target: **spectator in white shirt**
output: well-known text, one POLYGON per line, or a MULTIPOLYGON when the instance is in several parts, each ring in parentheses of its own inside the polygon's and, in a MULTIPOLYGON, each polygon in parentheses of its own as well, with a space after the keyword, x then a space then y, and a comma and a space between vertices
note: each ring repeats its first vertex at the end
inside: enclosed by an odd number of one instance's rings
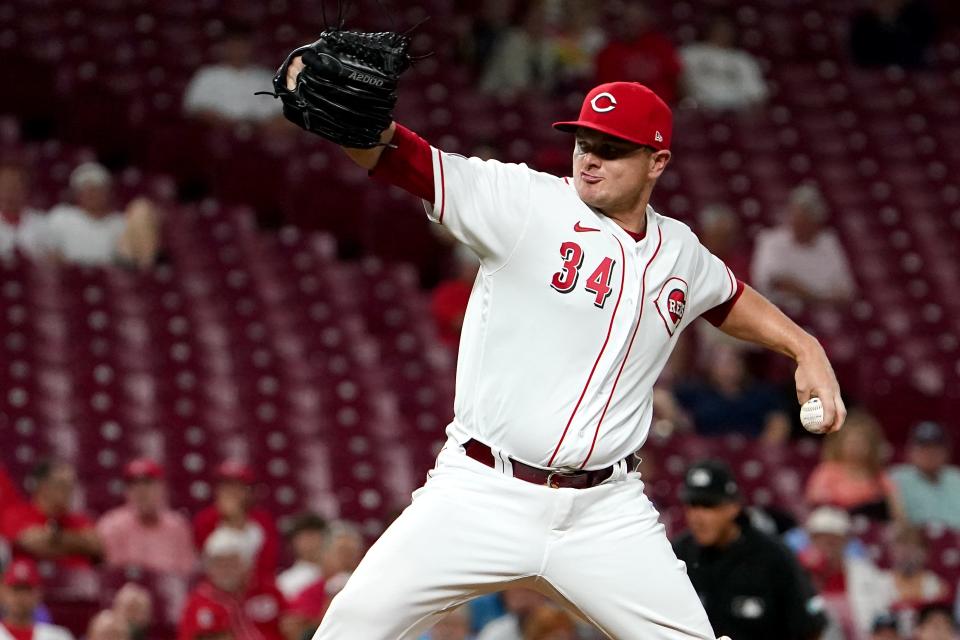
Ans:
POLYGON ((521 24, 508 29, 498 41, 492 50, 481 79, 479 89, 487 94, 508 98, 529 90, 551 91, 557 79, 558 57, 554 41, 548 32, 547 18, 542 5, 535 3, 528 8, 521 24))
POLYGON ((819 191, 814 185, 800 185, 790 193, 787 221, 777 227, 763 231, 757 236, 752 264, 752 282, 754 287, 792 311, 797 311, 805 304, 840 305, 851 301, 855 293, 855 285, 847 257, 836 233, 824 226, 828 211, 819 191))
POLYGON ((751 54, 735 46, 737 35, 734 23, 727 16, 719 15, 710 22, 705 41, 684 46, 680 51, 684 71, 682 81, 687 97, 695 101, 698 106, 713 110, 742 110, 761 103, 767 98, 767 89, 758 62, 751 54))
POLYGON ((75 204, 59 204, 50 211, 48 220, 51 251, 64 262, 88 265, 105 265, 116 263, 145 268, 154 264, 159 246, 159 226, 158 213, 154 205, 146 198, 137 198, 128 205, 125 212, 116 211, 113 206, 112 177, 106 168, 94 162, 80 164, 72 173, 69 182, 75 204))
POLYGON ((222 39, 217 48, 219 63, 202 67, 196 71, 185 92, 183 106, 185 114, 213 124, 230 124, 238 122, 260 122, 277 119, 279 110, 275 101, 266 97, 253 95, 259 91, 272 91, 272 82, 274 71, 253 63, 254 48, 252 31, 244 25, 232 24, 227 26, 222 39))
POLYGON ((293 565, 279 574, 277 581, 277 587, 290 602, 307 587, 321 579, 323 575, 321 565, 327 541, 327 524, 324 519, 314 513, 304 513, 297 517, 293 523, 288 534, 291 546, 296 559, 293 565))
POLYGON ((44 257, 49 251, 49 237, 47 219, 43 212, 28 206, 29 178, 26 167, 13 163, 0 164, 0 258, 10 257, 17 252, 31 258, 44 257))

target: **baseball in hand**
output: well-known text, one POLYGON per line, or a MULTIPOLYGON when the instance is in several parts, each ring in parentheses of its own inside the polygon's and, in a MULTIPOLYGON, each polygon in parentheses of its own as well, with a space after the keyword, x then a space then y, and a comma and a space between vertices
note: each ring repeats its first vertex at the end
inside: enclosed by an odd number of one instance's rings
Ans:
POLYGON ((825 428, 824 421, 824 410, 823 405, 820 399, 816 397, 812 397, 801 406, 800 413, 801 422, 804 428, 809 432, 819 434, 824 433, 825 428))

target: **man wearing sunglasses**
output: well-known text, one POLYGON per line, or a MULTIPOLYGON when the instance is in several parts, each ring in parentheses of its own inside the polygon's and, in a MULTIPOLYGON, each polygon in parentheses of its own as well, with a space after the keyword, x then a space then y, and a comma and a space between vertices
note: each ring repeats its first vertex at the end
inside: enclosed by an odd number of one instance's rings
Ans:
POLYGON ((688 530, 673 542, 678 558, 686 563, 689 577, 703 604, 715 632, 729 635, 736 640, 811 640, 817 638, 827 625, 822 602, 792 554, 780 541, 754 528, 743 511, 743 500, 735 479, 726 463, 707 459, 689 467, 681 493, 688 530))
MULTIPOLYGON (((628 81, 599 85, 585 97, 578 120, 555 123, 556 129, 573 133, 572 177, 560 178, 517 165, 445 153, 395 121, 381 133, 381 147, 343 150, 372 175, 422 198, 427 215, 476 253, 481 263, 464 318, 459 352, 454 416, 437 463, 412 503, 372 548, 328 610, 314 640, 415 638, 442 613, 477 595, 512 587, 535 589, 575 610, 612 638, 656 638, 660 640, 715 640, 713 629, 629 461, 646 439, 652 419, 652 387, 682 331, 702 315, 728 333, 778 351, 795 359, 798 400, 819 396, 825 405, 827 431, 839 430, 845 413, 834 373, 820 344, 764 298, 738 281, 722 261, 706 250, 687 226, 653 210, 648 199, 671 157, 672 113, 650 88, 628 81)), ((293 90, 303 61, 295 58, 286 69, 287 87, 293 90)))

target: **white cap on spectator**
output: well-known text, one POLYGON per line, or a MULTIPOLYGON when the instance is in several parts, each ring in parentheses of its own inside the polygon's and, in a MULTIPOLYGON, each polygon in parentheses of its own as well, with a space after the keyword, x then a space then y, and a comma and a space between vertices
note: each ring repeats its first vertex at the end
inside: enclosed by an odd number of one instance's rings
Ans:
POLYGON ((104 186, 108 185, 112 182, 112 178, 108 170, 100 164, 95 162, 85 162, 76 167, 73 171, 70 176, 69 182, 71 189, 76 190, 89 186, 104 186))
POLYGON ((811 513, 806 522, 806 529, 809 534, 830 534, 844 537, 850 534, 852 525, 850 516, 847 512, 834 507, 823 506, 816 509, 811 513))
POLYGON ((242 532, 228 527, 218 527, 205 541, 203 548, 204 555, 209 558, 237 554, 247 563, 251 563, 256 550, 252 548, 249 537, 242 532))

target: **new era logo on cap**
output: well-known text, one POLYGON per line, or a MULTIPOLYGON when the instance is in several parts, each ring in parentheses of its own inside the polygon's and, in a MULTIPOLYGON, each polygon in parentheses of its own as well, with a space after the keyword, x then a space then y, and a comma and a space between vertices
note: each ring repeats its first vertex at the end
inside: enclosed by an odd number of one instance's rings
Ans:
POLYGON ((655 141, 659 142, 663 142, 663 137, 660 131, 656 131, 655 134, 655 141))

